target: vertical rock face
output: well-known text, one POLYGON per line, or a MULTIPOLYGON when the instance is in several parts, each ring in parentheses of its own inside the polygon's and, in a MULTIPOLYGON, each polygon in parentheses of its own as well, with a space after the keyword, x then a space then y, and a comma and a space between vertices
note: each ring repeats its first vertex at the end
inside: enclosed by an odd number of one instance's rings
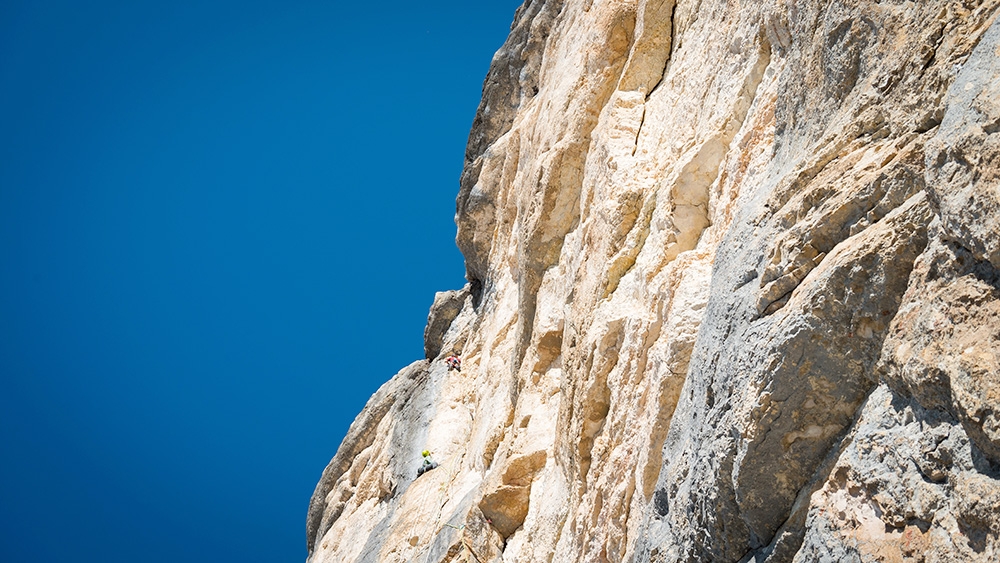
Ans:
POLYGON ((1000 45, 999 0, 897 0, 529 0, 517 11, 509 39, 494 57, 470 136, 457 204, 458 244, 466 258, 469 286, 437 297, 425 333, 427 358, 408 366, 383 386, 358 417, 315 489, 307 521, 309 562, 364 562, 995 561, 1000 559, 1000 45), (425 448, 440 466, 417 477, 425 448), (443 357, 461 354, 461 371, 449 370, 443 357))

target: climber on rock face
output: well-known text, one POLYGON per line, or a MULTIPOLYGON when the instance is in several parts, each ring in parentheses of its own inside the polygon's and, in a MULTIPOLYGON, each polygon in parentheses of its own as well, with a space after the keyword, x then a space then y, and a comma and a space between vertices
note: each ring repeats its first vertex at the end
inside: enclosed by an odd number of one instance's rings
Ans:
POLYGON ((454 370, 461 371, 461 359, 454 355, 449 355, 445 360, 448 366, 449 371, 454 370))
POLYGON ((431 459, 429 450, 424 450, 422 453, 423 461, 421 467, 417 471, 417 477, 420 477, 424 473, 438 467, 437 463, 431 459))

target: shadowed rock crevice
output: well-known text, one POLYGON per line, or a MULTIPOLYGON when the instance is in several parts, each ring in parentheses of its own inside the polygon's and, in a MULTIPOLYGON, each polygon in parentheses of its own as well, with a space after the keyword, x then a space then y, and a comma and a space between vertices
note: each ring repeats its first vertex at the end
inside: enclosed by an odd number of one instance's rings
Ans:
POLYGON ((630 49, 627 64, 616 88, 621 91, 637 91, 647 97, 663 79, 672 48, 673 28, 673 15, 676 5, 676 0, 641 0, 637 12, 635 39, 630 49))
POLYGON ((444 292, 438 292, 431 307, 424 333, 424 347, 426 359, 433 360, 442 352, 442 342, 446 333, 464 305, 466 300, 471 295, 470 284, 461 290, 455 290, 444 292))

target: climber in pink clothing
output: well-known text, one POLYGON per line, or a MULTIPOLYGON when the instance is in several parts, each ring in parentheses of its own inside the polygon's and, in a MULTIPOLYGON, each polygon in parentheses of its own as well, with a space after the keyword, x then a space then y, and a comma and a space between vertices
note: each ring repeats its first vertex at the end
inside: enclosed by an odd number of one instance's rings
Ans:
POLYGON ((461 371, 461 360, 458 356, 450 355, 445 360, 448 366, 449 371, 454 370, 461 371))

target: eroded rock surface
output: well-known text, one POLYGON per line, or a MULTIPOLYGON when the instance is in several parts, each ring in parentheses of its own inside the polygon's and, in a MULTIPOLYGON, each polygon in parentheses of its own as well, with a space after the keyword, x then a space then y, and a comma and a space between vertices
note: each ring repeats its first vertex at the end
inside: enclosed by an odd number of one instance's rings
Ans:
POLYGON ((424 336, 427 356, 386 382, 358 417, 316 489, 308 514, 309 562, 399 562, 996 561, 1000 555, 1000 27, 997 1, 529 0, 516 12, 510 36, 493 60, 469 140, 457 203, 458 244, 466 258, 469 286, 436 297, 424 336), (416 477, 423 449, 430 450, 440 467, 416 477), (449 371, 442 358, 460 353, 462 371, 449 371))

